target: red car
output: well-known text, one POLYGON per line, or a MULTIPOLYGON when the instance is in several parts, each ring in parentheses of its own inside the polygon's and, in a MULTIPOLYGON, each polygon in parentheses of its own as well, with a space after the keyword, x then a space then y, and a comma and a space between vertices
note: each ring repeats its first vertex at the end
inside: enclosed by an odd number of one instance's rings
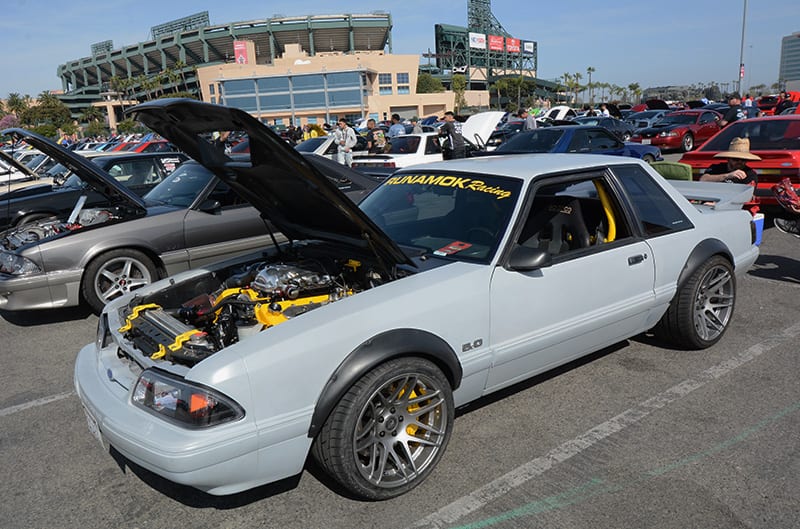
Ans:
POLYGON ((702 173, 711 165, 723 161, 718 158, 714 158, 714 154, 727 150, 732 139, 736 137, 745 137, 750 139, 750 151, 760 157, 761 161, 749 161, 747 165, 758 172, 758 184, 755 193, 762 205, 778 205, 771 191, 770 187, 788 176, 795 187, 800 187, 800 115, 793 114, 741 120, 731 123, 701 146, 698 150, 684 154, 680 161, 692 165, 693 179, 698 180, 702 173))
POLYGON ((664 116, 651 127, 636 130, 629 141, 658 146, 661 150, 679 149, 685 152, 691 151, 695 146, 701 144, 720 130, 719 122, 722 117, 720 113, 710 110, 697 109, 672 112, 664 116))

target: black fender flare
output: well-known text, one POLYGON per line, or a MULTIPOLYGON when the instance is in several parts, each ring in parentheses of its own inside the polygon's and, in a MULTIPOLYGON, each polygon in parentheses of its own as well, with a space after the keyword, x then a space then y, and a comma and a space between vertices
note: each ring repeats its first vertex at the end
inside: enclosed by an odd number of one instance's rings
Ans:
POLYGON ((726 245, 721 241, 717 239, 705 239, 698 244, 692 251, 687 260, 679 276, 677 284, 677 292, 679 292, 696 270, 705 262, 714 255, 722 255, 732 263, 734 262, 730 251, 726 245))
POLYGON ((434 362, 443 372, 448 379, 453 390, 459 387, 463 375, 463 371, 456 353, 445 340, 429 332, 417 329, 404 328, 384 332, 365 341, 350 353, 346 357, 330 377, 317 400, 309 429, 308 436, 313 439, 319 432, 328 417, 340 400, 355 382, 374 367, 391 359, 402 356, 418 356, 434 362))

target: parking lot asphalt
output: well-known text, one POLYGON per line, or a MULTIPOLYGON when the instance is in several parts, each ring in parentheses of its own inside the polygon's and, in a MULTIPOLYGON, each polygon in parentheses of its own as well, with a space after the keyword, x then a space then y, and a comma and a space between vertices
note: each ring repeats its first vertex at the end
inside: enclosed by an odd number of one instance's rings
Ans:
POLYGON ((787 528, 800 526, 800 459, 796 453, 800 421, 799 347, 800 240, 767 227, 758 262, 738 284, 737 304, 731 328, 719 343, 706 351, 684 351, 663 346, 644 334, 459 410, 451 443, 437 469, 425 483, 405 496, 383 503, 358 502, 343 496, 311 466, 297 478, 229 497, 214 497, 164 480, 104 450, 90 434, 72 383, 72 369, 78 348, 93 340, 97 318, 83 308, 21 313, 0 312, 0 497, 0 528, 272 528, 445 528, 645 528, 787 528))

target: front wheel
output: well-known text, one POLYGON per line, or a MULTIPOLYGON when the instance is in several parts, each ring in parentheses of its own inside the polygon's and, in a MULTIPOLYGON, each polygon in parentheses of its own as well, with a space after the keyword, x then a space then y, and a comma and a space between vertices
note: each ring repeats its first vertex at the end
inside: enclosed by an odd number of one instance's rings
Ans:
POLYGON ((694 147, 694 139, 692 133, 687 133, 683 138, 681 144, 681 148, 683 152, 687 152, 691 151, 694 147))
POLYGON ((703 349, 711 346, 719 341, 728 327, 733 314, 736 295, 736 285, 733 267, 727 259, 718 255, 710 258, 694 272, 679 291, 655 329, 657 335, 661 338, 690 349, 703 349))
POLYGON ((100 313, 106 304, 113 299, 152 282, 158 278, 157 268, 151 259, 140 251, 132 249, 118 249, 102 254, 89 263, 84 272, 82 287, 82 293, 85 300, 96 313, 100 313))
POLYGON ((643 161, 649 164, 653 163, 655 161, 655 157, 653 155, 649 154, 645 154, 642 158, 643 161))
POLYGON ((391 360, 377 367, 358 380, 342 398, 324 425, 315 441, 313 455, 323 469, 344 488, 357 497, 372 500, 384 500, 398 496, 414 488, 427 477, 441 458, 450 438, 454 415, 453 397, 449 382, 440 369, 429 361, 416 357, 406 357, 391 360))

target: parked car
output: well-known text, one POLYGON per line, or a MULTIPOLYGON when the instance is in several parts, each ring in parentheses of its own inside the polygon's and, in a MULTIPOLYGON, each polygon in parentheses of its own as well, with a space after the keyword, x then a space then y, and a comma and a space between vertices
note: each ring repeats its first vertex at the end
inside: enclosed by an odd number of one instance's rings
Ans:
MULTIPOLYGON (((333 160, 337 160, 337 146, 334 142, 334 135, 329 135, 310 138, 299 143, 295 146, 296 151, 313 153, 327 157, 333 160)), ((366 152, 367 148, 367 141, 365 137, 357 134, 356 137, 357 142, 353 150, 354 155, 357 153, 366 152)))
POLYGON ((701 144, 720 130, 719 121, 723 118, 719 113, 709 110, 684 110, 670 113, 666 115, 655 125, 635 131, 630 141, 645 144, 651 144, 657 146, 663 150, 670 149, 679 149, 686 153, 693 150, 695 146, 701 144))
MULTIPOLYGON (((386 139, 389 143, 389 151, 383 154, 355 154, 352 166, 357 169, 371 167, 394 168, 442 160, 442 150, 438 133, 424 133, 420 134, 408 134, 386 139)), ((462 130, 462 135, 467 145, 467 155, 484 148, 488 139, 503 116, 504 112, 494 111, 488 111, 470 116, 461 126, 462 130)))
POLYGON ((634 157, 649 162, 663 160, 660 150, 654 146, 623 142, 605 128, 597 126, 575 125, 569 126, 542 127, 532 130, 519 132, 510 138, 489 154, 558 153, 578 153, 599 154, 634 157))
POLYGON ((573 119, 575 122, 581 125, 587 125, 600 126, 605 128, 614 134, 619 139, 624 142, 629 141, 634 132, 634 128, 631 124, 616 118, 610 117, 588 116, 584 116, 573 119))
MULTIPOLYGON (((109 300, 166 275, 262 248, 271 240, 284 240, 283 235, 275 233, 253 208, 225 183, 217 180, 208 169, 191 160, 185 162, 143 197, 138 196, 93 163, 32 132, 11 128, 3 133, 24 137, 66 165, 106 198, 105 206, 86 208, 84 198, 79 197, 69 215, 60 215, 54 220, 39 221, 10 229, 0 234, 0 310, 22 310, 74 306, 84 302, 98 313, 109 300)), ((344 166, 334 174, 324 168, 318 169, 313 156, 308 161, 315 174, 360 200, 368 191, 353 184, 361 177, 344 166), (344 173, 352 173, 352 178, 342 178, 344 173)), ((247 166, 249 158, 245 155, 233 162, 247 166)), ((275 180, 281 180, 277 165, 272 175, 275 180)))
POLYGON ((563 120, 570 119, 577 117, 577 114, 574 109, 566 105, 556 105, 538 116, 537 119, 563 120))
POLYGON ((731 140, 736 137, 750 138, 750 152, 760 157, 761 161, 747 161, 748 166, 753 168, 758 173, 758 183, 755 192, 762 205, 777 206, 777 202, 770 188, 788 176, 795 187, 800 186, 800 115, 794 114, 740 120, 729 124, 695 151, 684 154, 680 161, 693 167, 693 177, 696 181, 708 167, 721 161, 715 154, 728 150, 731 140))
POLYGON ((78 352, 74 380, 92 434, 127 460, 169 480, 223 496, 300 474, 310 455, 347 495, 379 501, 401 495, 425 481, 440 460, 452 435, 455 408, 649 329, 680 348, 701 349, 718 343, 731 323, 737 296, 736 281, 758 258, 752 215, 740 208, 753 192, 749 186, 680 182, 687 195, 712 193, 720 199, 715 208, 693 205, 642 161, 618 157, 566 155, 505 156, 455 160, 400 170, 356 207, 277 141, 260 122, 238 109, 175 100, 149 102, 132 109, 135 119, 167 136, 243 195, 293 241, 237 261, 194 270, 142 288, 111 302, 99 319, 97 339, 78 352), (271 169, 203 157, 206 127, 246 126, 258 159, 279 164, 277 178, 271 169))
POLYGON ((25 165, 21 163, 9 153, 0 149, 0 184, 5 184, 23 182, 38 179, 40 176, 25 165))
POLYGON ((517 119, 507 121, 491 132, 486 142, 485 147, 485 151, 493 151, 507 139, 523 129, 525 125, 525 121, 517 119))
MULTIPOLYGON (((70 173, 62 185, 54 185, 50 183, 37 184, 0 194, 0 231, 11 227, 68 214, 72 211, 78 198, 85 195, 83 207, 98 208, 109 204, 106 196, 81 179, 80 173, 70 173)), ((173 152, 171 153, 145 153, 115 154, 95 153, 86 157, 121 184, 139 196, 143 196, 170 174, 188 157, 184 153, 173 152)), ((66 166, 59 164, 50 171, 62 168, 69 173, 66 166)))
POLYGON ((636 129, 647 128, 652 126, 660 120, 664 116, 670 112, 669 110, 648 110, 634 113, 623 120, 629 123, 636 129))

